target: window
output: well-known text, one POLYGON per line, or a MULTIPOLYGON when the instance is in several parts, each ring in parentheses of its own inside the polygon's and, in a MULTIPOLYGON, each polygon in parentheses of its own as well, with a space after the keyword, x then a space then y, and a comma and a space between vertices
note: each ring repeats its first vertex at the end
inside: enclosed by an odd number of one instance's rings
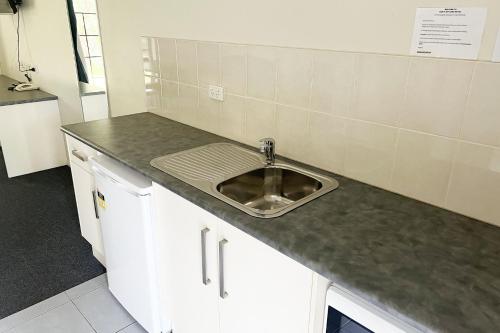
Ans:
POLYGON ((97 9, 95 0, 73 0, 74 9, 77 21, 77 28, 86 68, 90 83, 100 87, 105 87, 105 80, 104 67, 102 53, 101 40, 97 13, 97 9))

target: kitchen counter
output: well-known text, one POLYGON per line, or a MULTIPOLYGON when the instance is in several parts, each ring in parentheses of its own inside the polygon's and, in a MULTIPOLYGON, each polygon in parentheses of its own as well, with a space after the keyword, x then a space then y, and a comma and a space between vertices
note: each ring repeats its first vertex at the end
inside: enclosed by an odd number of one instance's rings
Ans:
POLYGON ((40 90, 26 91, 22 92, 12 91, 8 90, 8 87, 11 87, 13 83, 17 83, 18 81, 3 75, 0 75, 0 106, 4 106, 11 105, 37 102, 53 100, 57 100, 59 98, 56 96, 40 90))
POLYGON ((153 158, 211 143, 232 141, 198 129, 149 113, 134 115, 64 126, 63 131, 105 154, 118 160, 167 188, 320 274, 406 322, 424 331, 436 332, 498 332, 500 328, 500 228, 347 178, 324 172, 341 182, 338 189, 290 212, 283 216, 269 220, 255 218, 149 165, 153 158))

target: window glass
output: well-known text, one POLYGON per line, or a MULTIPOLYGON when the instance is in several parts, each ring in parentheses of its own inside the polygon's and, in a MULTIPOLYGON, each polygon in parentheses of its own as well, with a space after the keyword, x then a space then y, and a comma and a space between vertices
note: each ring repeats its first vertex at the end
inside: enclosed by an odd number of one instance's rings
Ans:
POLYGON ((104 71, 103 58, 101 57, 94 57, 96 58, 91 58, 92 68, 92 76, 97 78, 98 77, 104 77, 104 71))
POLYGON ((88 50, 89 48, 89 54, 91 57, 102 56, 101 44, 100 37, 96 36, 87 36, 88 50))
POLYGON ((85 57, 89 57, 88 47, 87 43, 87 39, 86 36, 80 36, 80 42, 84 58, 85 57))
POLYGON ((85 26, 85 30, 87 35, 99 35, 99 28, 97 16, 96 14, 84 14, 85 26))
POLYGON ((77 28, 80 38, 80 42, 84 60, 88 75, 91 83, 105 88, 105 75, 102 54, 102 50, 98 20, 96 4, 95 0, 73 0, 74 9, 77 21, 77 28))

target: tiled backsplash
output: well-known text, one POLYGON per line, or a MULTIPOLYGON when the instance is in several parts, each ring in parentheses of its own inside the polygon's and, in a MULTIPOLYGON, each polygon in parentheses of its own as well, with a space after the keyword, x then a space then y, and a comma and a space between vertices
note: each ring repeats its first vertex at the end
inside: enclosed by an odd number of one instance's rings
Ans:
POLYGON ((481 62, 273 47, 144 37, 142 41, 148 109, 163 116, 254 146, 261 137, 276 137, 279 154, 352 178, 495 224, 500 225, 500 64, 481 62), (219 102, 208 98, 208 84, 224 86, 226 100, 219 102))

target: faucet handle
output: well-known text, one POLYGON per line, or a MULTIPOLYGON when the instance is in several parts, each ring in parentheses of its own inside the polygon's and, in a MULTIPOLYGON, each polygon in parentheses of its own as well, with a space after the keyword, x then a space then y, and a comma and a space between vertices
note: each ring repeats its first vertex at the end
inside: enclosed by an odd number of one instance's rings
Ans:
POLYGON ((260 147, 260 151, 263 152, 265 152, 270 146, 274 146, 275 142, 276 141, 272 138, 263 138, 258 141, 261 143, 260 147))
POLYGON ((275 142, 274 138, 268 137, 267 138, 263 138, 258 141, 264 145, 269 144, 274 144, 275 142))

